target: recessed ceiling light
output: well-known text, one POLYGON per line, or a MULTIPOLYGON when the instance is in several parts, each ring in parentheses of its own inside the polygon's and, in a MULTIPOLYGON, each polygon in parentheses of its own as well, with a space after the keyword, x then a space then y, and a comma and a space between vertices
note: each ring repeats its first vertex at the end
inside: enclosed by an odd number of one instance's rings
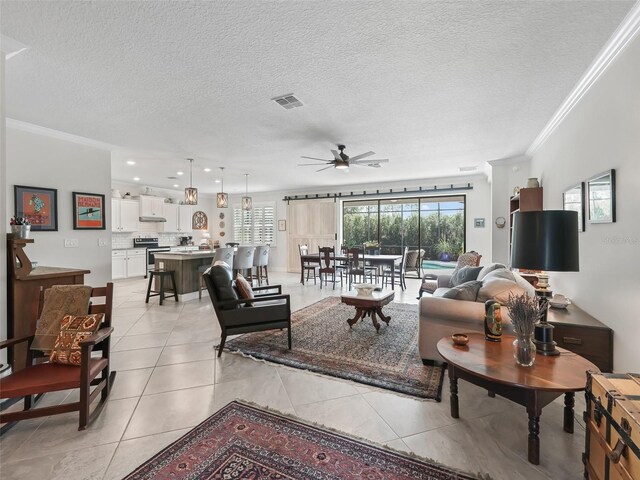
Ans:
POLYGON ((185 173, 181 171, 179 171, 178 170, 177 175, 182 175, 185 173))
POLYGON ((215 181, 214 179, 214 183, 219 183, 222 181, 218 179, 216 179, 215 181))
POLYGON ((128 160, 126 163, 128 164, 126 165, 135 165, 136 163, 136 162, 132 160, 128 160))
POLYGON ((211 168, 210 168, 206 167, 208 168, 204 168, 205 173, 206 172, 210 172, 211 170, 211 168))
POLYGON ((140 178, 138 177, 134 177, 133 180, 136 181, 140 181, 140 178))
POLYGON ((175 188, 178 188, 180 186, 177 184, 173 184, 174 189, 175 188))

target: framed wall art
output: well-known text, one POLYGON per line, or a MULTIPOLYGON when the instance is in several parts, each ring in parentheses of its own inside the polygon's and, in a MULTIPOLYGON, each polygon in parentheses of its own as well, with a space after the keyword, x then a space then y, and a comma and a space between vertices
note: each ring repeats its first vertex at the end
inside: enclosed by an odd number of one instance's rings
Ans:
POLYGON ((26 217, 29 221, 31 225, 31 231, 58 231, 57 204, 57 190, 48 188, 34 187, 14 185, 14 195, 15 217, 26 217))
POLYGON ((587 192, 588 214, 589 223, 612 223, 616 221, 615 179, 615 170, 613 169, 592 177, 587 183, 587 192))
POLYGON ((208 230, 208 218, 205 212, 201 211, 196 211, 192 217, 192 228, 195 230, 208 230))
POLYGON ((278 220, 278 231, 286 231, 286 220, 278 220))
POLYGON ((585 232, 585 216, 584 193, 585 184, 582 181, 581 183, 568 189, 563 192, 563 210, 572 211, 576 211, 578 214, 578 228, 579 232, 585 232))
POLYGON ((105 195, 101 194, 97 194, 80 192, 72 192, 73 200, 73 230, 104 230, 106 227, 105 212, 105 195))

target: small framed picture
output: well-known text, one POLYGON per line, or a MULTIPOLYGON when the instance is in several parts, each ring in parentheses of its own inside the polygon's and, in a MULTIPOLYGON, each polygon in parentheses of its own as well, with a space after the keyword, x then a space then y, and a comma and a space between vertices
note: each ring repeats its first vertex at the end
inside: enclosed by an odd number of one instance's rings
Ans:
POLYGON ((585 232, 584 198, 584 181, 579 184, 574 186, 563 192, 563 210, 572 211, 576 211, 578 214, 578 232, 585 232))
POLYGON ((485 226, 485 218, 474 218, 474 227, 477 228, 484 228, 485 226))
POLYGON ((103 230, 106 228, 105 215, 105 195, 101 194, 84 193, 80 192, 72 192, 73 198, 73 230, 103 230))
POLYGON ((57 190, 55 189, 14 185, 14 195, 15 217, 26 217, 29 221, 31 225, 31 231, 58 231, 57 204, 57 190))
POLYGON ((612 223, 616 221, 615 174, 615 170, 611 169, 588 180, 587 185, 587 199, 588 205, 589 223, 612 223))
POLYGON ((286 220, 278 220, 278 231, 286 231, 286 220))

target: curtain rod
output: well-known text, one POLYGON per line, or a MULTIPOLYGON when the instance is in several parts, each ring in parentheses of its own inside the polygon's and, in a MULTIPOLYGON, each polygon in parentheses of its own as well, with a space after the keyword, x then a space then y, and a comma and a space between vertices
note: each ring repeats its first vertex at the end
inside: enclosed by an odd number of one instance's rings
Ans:
POLYGON ((311 200, 333 198, 335 203, 336 199, 346 198, 380 196, 389 196, 401 194, 418 194, 440 192, 448 192, 473 189, 473 183, 468 183, 464 184, 451 184, 444 186, 435 185, 427 188, 418 187, 418 190, 408 190, 406 187, 400 190, 388 189, 389 191, 377 189, 374 191, 369 191, 342 193, 310 194, 285 196, 282 200, 287 202, 299 200, 311 200))

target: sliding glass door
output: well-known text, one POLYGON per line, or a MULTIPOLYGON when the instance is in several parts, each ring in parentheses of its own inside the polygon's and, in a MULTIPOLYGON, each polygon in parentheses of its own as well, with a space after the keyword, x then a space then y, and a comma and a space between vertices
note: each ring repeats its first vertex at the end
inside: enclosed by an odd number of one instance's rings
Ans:
POLYGON ((350 246, 360 246, 366 243, 379 243, 382 253, 400 254, 406 245, 411 250, 425 249, 425 259, 447 261, 454 260, 465 250, 465 196, 459 196, 406 198, 375 200, 344 201, 343 206, 343 244, 350 246))

